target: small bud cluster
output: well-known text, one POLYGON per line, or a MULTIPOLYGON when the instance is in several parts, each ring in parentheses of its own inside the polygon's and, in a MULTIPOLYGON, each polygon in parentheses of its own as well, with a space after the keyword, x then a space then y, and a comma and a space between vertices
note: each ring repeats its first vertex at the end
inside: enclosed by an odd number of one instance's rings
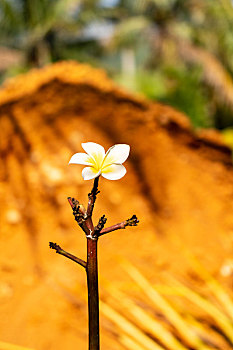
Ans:
POLYGON ((138 226, 136 225, 140 222, 139 221, 136 215, 133 215, 130 219, 126 220, 126 225, 124 226, 138 226))
POLYGON ((92 214, 97 194, 99 193, 98 188, 98 178, 95 178, 92 190, 88 195, 88 204, 87 209, 74 198, 68 197, 68 200, 70 204, 76 221, 85 233, 88 239, 93 239, 97 240, 101 236, 110 232, 120 229, 124 229, 128 226, 136 226, 140 222, 135 214, 129 219, 116 224, 106 228, 104 228, 107 220, 106 216, 104 215, 100 218, 98 223, 94 228, 92 220, 92 214))
POLYGON ((49 242, 49 246, 51 249, 55 249, 56 251, 61 250, 61 248, 58 244, 51 242, 49 242))
POLYGON ((86 218, 85 212, 84 214, 81 209, 81 204, 80 206, 79 201, 74 198, 71 198, 71 199, 73 206, 72 208, 74 217, 75 217, 75 219, 80 226, 85 220, 86 218))
POLYGON ((95 230, 96 232, 100 232, 104 227, 104 226, 107 221, 107 219, 104 214, 99 220, 98 224, 97 225, 96 227, 95 225, 95 230))

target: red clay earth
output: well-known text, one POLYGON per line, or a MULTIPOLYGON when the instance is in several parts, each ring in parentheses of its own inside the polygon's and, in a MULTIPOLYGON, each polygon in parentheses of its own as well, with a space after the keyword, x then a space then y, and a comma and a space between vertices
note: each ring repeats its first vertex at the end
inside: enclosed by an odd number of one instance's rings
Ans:
MULTIPOLYGON (((122 267, 119 259, 128 259, 153 283, 168 276, 182 276, 191 287, 200 282, 192 271, 184 250, 191 251, 226 288, 232 287, 232 275, 231 271, 233 231, 233 172, 231 151, 221 140, 220 135, 215 131, 193 132, 187 117, 167 106, 150 102, 122 91, 101 71, 88 66, 72 62, 64 62, 33 71, 7 82, 0 92, 0 149, 2 161, 0 167, 0 211, 1 227, 0 244, 1 248, 0 263, 0 340, 26 346, 39 350, 87 349, 87 318, 86 305, 82 296, 86 291, 85 273, 82 268, 60 256, 48 248, 48 241, 56 242, 70 252, 84 259, 86 254, 86 244, 84 235, 73 219, 67 196, 73 196, 85 203, 93 182, 83 180, 81 176, 81 166, 67 166, 72 153, 82 152, 81 143, 89 141, 100 143, 106 149, 115 143, 128 143, 131 147, 130 157, 126 163, 127 174, 121 181, 100 180, 100 192, 96 203, 94 215, 96 222, 103 213, 108 217, 108 226, 137 214, 140 221, 139 226, 120 231, 101 237, 99 243, 100 294, 107 297, 104 287, 106 280, 118 288, 129 289, 129 293, 136 293, 136 289, 122 267)), ((125 349, 118 341, 118 335, 112 323, 101 316, 101 335, 102 349, 125 349)))

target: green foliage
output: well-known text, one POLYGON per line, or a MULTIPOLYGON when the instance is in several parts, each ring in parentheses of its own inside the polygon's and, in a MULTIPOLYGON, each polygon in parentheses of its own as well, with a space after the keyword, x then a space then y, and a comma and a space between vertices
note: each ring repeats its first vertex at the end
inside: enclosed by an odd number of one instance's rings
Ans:
POLYGON ((167 92, 165 97, 160 100, 169 104, 186 113, 190 118, 194 127, 208 127, 212 126, 211 119, 208 109, 208 97, 204 88, 201 81, 202 73, 200 69, 196 69, 190 70, 185 67, 171 67, 166 70, 167 77, 170 81, 170 88, 165 92, 167 92))
POLYGON ((211 116, 208 110, 208 97, 201 81, 201 70, 198 69, 190 71, 184 67, 166 67, 158 71, 153 70, 151 71, 140 71, 133 75, 123 75, 115 77, 116 81, 125 87, 129 90, 143 95, 150 99, 158 101, 170 105, 187 114, 190 118, 194 127, 211 127, 213 123, 211 116))
POLYGON ((137 93, 142 94, 150 99, 157 100, 161 99, 166 96, 166 82, 164 77, 161 72, 151 71, 140 71, 135 75, 125 75, 115 76, 115 80, 121 85, 130 90, 137 93))
POLYGON ((188 114, 195 127, 207 127, 212 126, 223 128, 233 125, 233 6, 231 0, 200 0, 194 1, 172 0, 121 0, 117 1, 97 0, 0 0, 0 45, 16 47, 24 52, 26 67, 37 66, 61 59, 75 59, 104 68, 119 82, 133 91, 141 93, 152 99, 167 103, 188 114))

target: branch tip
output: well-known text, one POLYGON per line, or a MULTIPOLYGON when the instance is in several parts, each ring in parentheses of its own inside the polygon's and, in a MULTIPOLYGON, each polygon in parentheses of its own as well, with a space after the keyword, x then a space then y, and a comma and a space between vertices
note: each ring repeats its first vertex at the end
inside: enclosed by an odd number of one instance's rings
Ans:
POLYGON ((56 250, 57 253, 60 249, 61 251, 61 247, 57 244, 52 242, 49 242, 49 247, 52 249, 56 250))
POLYGON ((72 260, 85 268, 86 268, 86 262, 83 260, 63 250, 58 244, 51 242, 49 242, 49 246, 51 249, 55 249, 57 253, 66 257, 71 260, 72 260))
POLYGON ((136 215, 134 214, 131 218, 126 220, 126 225, 124 226, 138 226, 136 225, 140 222, 139 221, 136 215))
POLYGON ((125 229, 128 226, 138 226, 136 225, 140 222, 139 221, 136 215, 133 215, 131 218, 122 222, 106 228, 100 229, 102 230, 98 233, 98 237, 99 237, 110 232, 121 229, 125 229))

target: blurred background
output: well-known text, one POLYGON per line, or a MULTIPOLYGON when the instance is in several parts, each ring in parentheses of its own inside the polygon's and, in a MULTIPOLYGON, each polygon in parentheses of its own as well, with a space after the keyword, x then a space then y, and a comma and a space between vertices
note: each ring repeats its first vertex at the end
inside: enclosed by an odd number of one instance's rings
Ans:
POLYGON ((233 8, 231 0, 82 0, 0 0, 0 223, 0 350, 42 350, 87 349, 87 302, 86 277, 83 269, 48 248, 49 241, 54 241, 71 253, 86 259, 85 238, 74 220, 66 198, 71 195, 85 204, 92 185, 91 181, 82 181, 81 166, 67 166, 70 157, 77 152, 82 152, 81 142, 95 141, 107 149, 115 143, 128 143, 131 147, 130 156, 126 163, 127 175, 120 181, 100 180, 100 190, 94 212, 95 223, 104 213, 108 219, 107 225, 115 224, 136 214, 140 221, 139 225, 101 237, 99 241, 99 262, 101 313, 101 349, 112 350, 231 350, 233 346, 233 261, 232 257, 233 237, 233 173, 231 149, 233 145, 233 8))
POLYGON ((134 0, 34 0, 0 0, 0 75, 1 81, 11 76, 24 72, 33 67, 40 67, 51 62, 70 59, 87 62, 93 66, 104 68, 114 80, 131 90, 140 93, 153 100, 157 100, 175 107, 187 114, 195 127, 214 127, 225 131, 227 140, 233 124, 233 6, 231 0, 134 0))

